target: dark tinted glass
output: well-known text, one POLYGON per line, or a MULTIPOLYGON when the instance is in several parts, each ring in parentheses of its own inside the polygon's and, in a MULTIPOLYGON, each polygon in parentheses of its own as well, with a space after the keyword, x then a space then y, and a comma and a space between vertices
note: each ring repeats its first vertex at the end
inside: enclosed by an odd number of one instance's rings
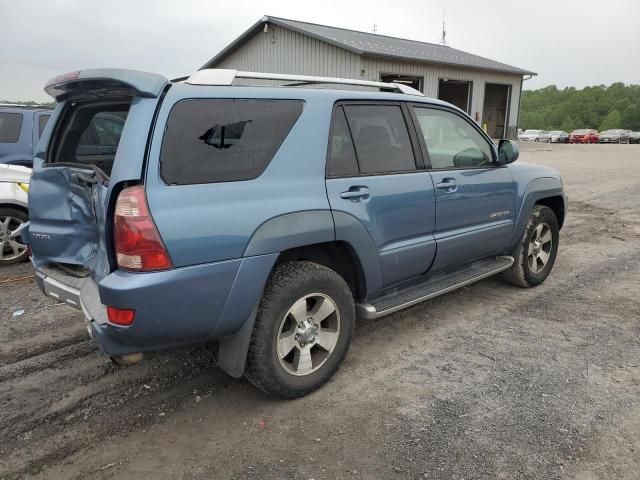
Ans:
POLYGON ((96 165, 108 174, 111 170, 128 112, 130 104, 125 102, 120 102, 105 101, 89 102, 70 104, 60 120, 61 125, 57 130, 53 145, 53 154, 50 159, 50 163, 67 162, 96 165))
POLYGON ((348 105, 344 107, 354 142, 361 174, 370 174, 407 171, 415 170, 415 160, 406 124, 400 107, 395 105, 348 105))
POLYGON ((41 137, 45 127, 50 117, 50 115, 40 115, 38 120, 39 124, 39 131, 38 138, 40 138, 41 137))
POLYGON ((168 120, 160 157, 162 178, 169 184, 192 184, 247 180, 257 178, 267 167, 302 112, 301 101, 281 100, 245 100, 195 99, 178 102, 173 108, 168 120))
POLYGON ((337 177, 354 175, 358 175, 358 166, 352 139, 342 107, 338 107, 335 111, 332 130, 330 146, 329 169, 329 176, 337 177))
POLYGON ((0 112, 0 143, 15 143, 18 141, 22 124, 22 114, 16 113, 0 112))

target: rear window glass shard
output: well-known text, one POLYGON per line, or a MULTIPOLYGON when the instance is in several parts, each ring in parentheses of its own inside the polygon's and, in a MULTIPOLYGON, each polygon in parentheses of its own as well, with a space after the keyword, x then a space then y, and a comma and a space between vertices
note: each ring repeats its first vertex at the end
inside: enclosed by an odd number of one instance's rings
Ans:
POLYGON ((162 179, 168 184, 181 185, 238 181, 254 179, 263 173, 277 152, 302 112, 303 104, 297 100, 194 99, 180 101, 172 108, 164 135, 160 157, 162 179))

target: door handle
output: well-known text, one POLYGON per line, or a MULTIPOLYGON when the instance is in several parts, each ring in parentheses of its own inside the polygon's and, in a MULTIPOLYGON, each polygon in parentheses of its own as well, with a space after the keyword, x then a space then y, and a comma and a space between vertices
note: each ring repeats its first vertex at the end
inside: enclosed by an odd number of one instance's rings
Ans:
POLYGON ((356 201, 360 199, 365 200, 369 198, 369 188, 362 186, 354 186, 350 187, 348 191, 342 192, 340 194, 341 199, 349 199, 353 201, 356 201))
POLYGON ((435 185, 436 188, 443 190, 451 191, 451 192, 456 190, 457 188, 457 183, 455 179, 451 178, 444 178, 443 180, 435 185))

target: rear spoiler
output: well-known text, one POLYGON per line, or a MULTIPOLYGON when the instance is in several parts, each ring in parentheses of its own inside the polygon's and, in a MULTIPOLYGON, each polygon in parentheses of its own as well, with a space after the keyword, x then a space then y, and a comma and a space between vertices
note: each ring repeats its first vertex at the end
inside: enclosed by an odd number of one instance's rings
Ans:
POLYGON ((146 97, 158 97, 169 80, 162 75, 126 69, 87 69, 85 70, 77 71, 58 76, 48 81, 44 88, 45 92, 59 102, 76 98, 96 97, 118 95, 130 95, 146 97))

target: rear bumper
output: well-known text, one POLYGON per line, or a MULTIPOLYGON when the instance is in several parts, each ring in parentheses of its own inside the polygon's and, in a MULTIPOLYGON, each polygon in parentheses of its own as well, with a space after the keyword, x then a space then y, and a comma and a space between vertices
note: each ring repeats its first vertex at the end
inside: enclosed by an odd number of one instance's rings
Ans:
POLYGON ((260 298, 266 280, 278 255, 274 254, 232 260, 149 273, 134 273, 117 270, 107 276, 97 285, 88 277, 82 285, 72 285, 36 269, 36 280, 41 290, 47 295, 83 311, 91 337, 108 355, 121 355, 129 353, 157 350, 182 345, 199 343, 232 335, 239 330, 260 298), (105 305, 136 310, 134 324, 125 328, 107 322, 105 305))

